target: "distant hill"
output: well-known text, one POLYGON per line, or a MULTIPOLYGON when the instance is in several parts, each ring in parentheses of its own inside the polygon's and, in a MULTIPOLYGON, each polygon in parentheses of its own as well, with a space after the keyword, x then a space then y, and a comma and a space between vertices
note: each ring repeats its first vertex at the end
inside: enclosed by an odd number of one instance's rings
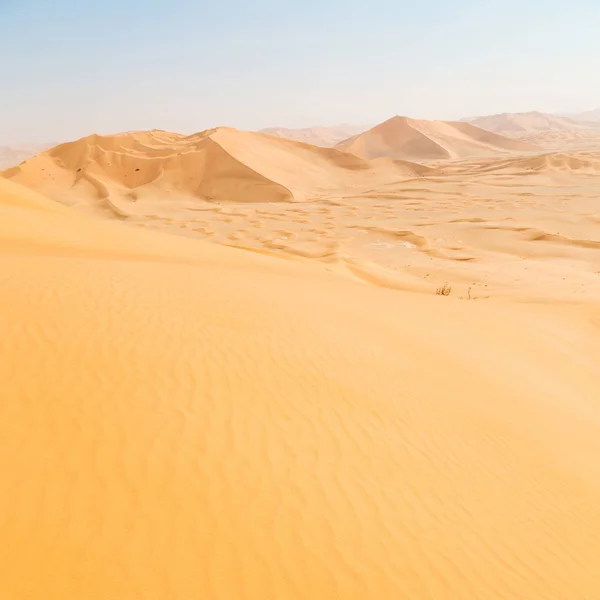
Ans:
POLYGON ((600 121, 600 107, 592 110, 583 112, 572 116, 572 118, 587 121, 600 121))
POLYGON ((22 145, 0 146, 0 169, 3 169, 14 166, 52 146, 54 144, 39 144, 35 145, 22 145))
POLYGON ((282 138, 306 143, 324 147, 333 147, 339 142, 365 130, 370 126, 365 126, 344 124, 333 126, 318 126, 298 129, 278 128, 277 127, 264 129, 259 132, 262 133, 282 138))
POLYGON ((465 122, 425 121, 396 116, 363 133, 354 136, 337 144, 335 148, 368 159, 383 157, 407 160, 439 160, 504 154, 516 151, 526 151, 537 150, 536 146, 487 131, 465 122))
POLYGON ((483 129, 501 134, 516 135, 535 133, 545 131, 572 131, 585 128, 591 126, 580 119, 535 111, 530 112, 518 113, 506 113, 468 118, 463 120, 483 129))

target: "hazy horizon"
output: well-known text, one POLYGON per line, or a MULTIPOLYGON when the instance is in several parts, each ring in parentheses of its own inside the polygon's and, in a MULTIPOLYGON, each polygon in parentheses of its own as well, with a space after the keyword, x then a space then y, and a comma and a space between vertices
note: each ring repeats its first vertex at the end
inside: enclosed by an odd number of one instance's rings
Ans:
POLYGON ((600 8, 589 0, 567 5, 555 1, 524 4, 512 0, 483 7, 471 0, 449 4, 432 0, 417 5, 381 0, 368 4, 336 0, 324 3, 311 0, 292 7, 265 0, 248 5, 237 0, 224 1, 217 6, 176 0, 160 7, 134 0, 124 6, 114 0, 84 6, 71 0, 59 0, 51 5, 40 0, 8 1, 0 5, 0 53, 11 58, 0 67, 6 89, 0 98, 0 145, 58 142, 91 134, 147 129, 162 129, 187 133, 222 125, 252 130, 273 127, 296 128, 340 124, 374 124, 398 114, 416 118, 457 120, 468 116, 537 110, 562 114, 590 110, 600 106, 600 82, 590 75, 596 67, 594 58, 600 54, 600 8))

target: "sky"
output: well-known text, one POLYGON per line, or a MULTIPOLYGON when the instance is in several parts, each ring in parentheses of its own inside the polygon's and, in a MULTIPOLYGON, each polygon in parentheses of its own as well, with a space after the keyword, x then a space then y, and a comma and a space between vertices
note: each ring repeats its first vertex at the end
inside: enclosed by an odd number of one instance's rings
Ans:
POLYGON ((396 115, 428 119, 457 119, 467 116, 520 111, 576 112, 600 107, 600 2, 596 0, 410 0, 217 0, 0 0, 0 145, 67 141, 94 133, 108 133, 153 128, 189 133, 221 125, 253 130, 271 126, 298 127, 344 123, 370 125, 396 115))

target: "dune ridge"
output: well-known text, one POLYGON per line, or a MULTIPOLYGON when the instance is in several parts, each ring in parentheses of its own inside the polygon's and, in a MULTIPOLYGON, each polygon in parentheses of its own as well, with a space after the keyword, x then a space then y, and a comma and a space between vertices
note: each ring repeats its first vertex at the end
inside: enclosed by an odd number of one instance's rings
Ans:
POLYGON ((502 154, 513 152, 525 152, 537 150, 536 146, 493 133, 464 122, 425 121, 396 116, 363 133, 352 137, 339 143, 334 147, 345 152, 349 152, 366 159, 385 157, 409 160, 442 160, 502 154))

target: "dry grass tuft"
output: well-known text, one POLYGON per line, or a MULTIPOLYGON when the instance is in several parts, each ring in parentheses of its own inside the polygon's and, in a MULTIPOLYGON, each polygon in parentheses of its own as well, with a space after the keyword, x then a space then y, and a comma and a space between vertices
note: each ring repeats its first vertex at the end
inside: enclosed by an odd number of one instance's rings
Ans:
POLYGON ((436 289, 436 295, 447 296, 451 294, 452 289, 450 285, 446 282, 440 287, 436 289))

